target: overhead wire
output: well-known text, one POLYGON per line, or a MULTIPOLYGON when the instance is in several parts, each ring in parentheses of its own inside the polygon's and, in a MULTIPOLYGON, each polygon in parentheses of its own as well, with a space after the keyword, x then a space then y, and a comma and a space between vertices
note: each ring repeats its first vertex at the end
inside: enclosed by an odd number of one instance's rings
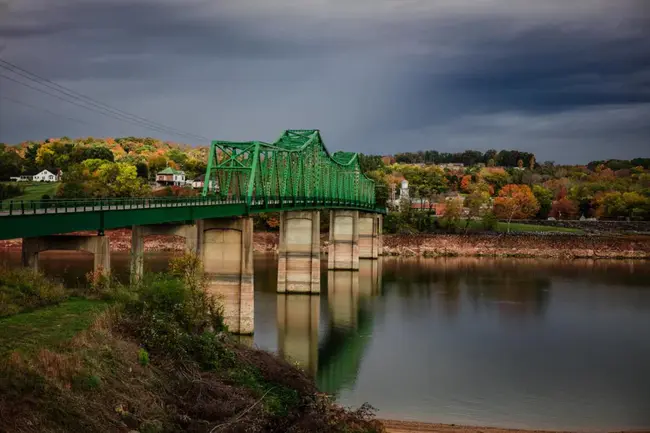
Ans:
POLYGON ((112 118, 159 132, 165 133, 201 141, 210 141, 207 137, 183 131, 145 118, 111 106, 95 99, 61 85, 39 75, 35 74, 8 61, 0 59, 0 68, 4 69, 58 93, 56 94, 22 81, 10 76, 0 73, 0 77, 67 102, 112 118))

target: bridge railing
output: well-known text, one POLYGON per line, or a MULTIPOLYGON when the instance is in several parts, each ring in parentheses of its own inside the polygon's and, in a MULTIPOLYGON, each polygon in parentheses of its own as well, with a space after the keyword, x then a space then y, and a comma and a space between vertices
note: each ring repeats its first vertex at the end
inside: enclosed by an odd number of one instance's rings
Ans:
POLYGON ((264 209, 272 209, 276 210, 306 207, 350 207, 382 212, 382 209, 376 209, 374 204, 350 200, 322 198, 318 199, 307 197, 268 197, 255 199, 248 205, 245 197, 195 196, 184 197, 144 197, 122 198, 80 199, 13 200, 5 200, 0 207, 0 216, 69 213, 100 211, 125 210, 160 208, 210 206, 238 204, 247 206, 248 210, 260 211, 264 209))

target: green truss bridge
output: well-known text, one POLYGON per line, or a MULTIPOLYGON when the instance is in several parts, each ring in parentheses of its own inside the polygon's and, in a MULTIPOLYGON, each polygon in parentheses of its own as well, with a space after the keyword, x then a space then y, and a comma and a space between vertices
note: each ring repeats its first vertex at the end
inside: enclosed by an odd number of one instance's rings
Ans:
POLYGON ((357 153, 341 152, 329 153, 318 130, 286 130, 275 143, 212 141, 202 196, 195 197, 158 197, 67 199, 21 201, 4 201, 0 210, 0 240, 40 236, 79 231, 111 229, 151 224, 176 223, 211 218, 242 216, 258 213, 292 210, 343 209, 384 212, 376 207, 374 183, 361 173, 357 153))
POLYGON ((329 210, 330 227, 328 251, 328 269, 358 271, 360 259, 377 259, 381 252, 381 233, 383 209, 376 206, 374 183, 361 172, 357 153, 343 152, 329 153, 318 130, 287 130, 273 143, 212 141, 209 154, 203 192, 200 196, 166 198, 152 197, 25 201, 5 201, 0 209, 0 240, 22 238, 22 264, 37 271, 40 252, 52 250, 78 250, 94 254, 94 272, 111 272, 110 237, 103 234, 108 229, 131 228, 131 276, 134 281, 142 277, 144 266, 144 238, 149 235, 171 235, 184 237, 186 249, 200 257, 209 283, 208 290, 224 297, 224 319, 232 333, 247 334, 253 333, 253 213, 280 212, 280 227, 278 251, 278 293, 320 293, 320 216, 322 210, 329 210), (69 234, 88 231, 94 234, 69 234))

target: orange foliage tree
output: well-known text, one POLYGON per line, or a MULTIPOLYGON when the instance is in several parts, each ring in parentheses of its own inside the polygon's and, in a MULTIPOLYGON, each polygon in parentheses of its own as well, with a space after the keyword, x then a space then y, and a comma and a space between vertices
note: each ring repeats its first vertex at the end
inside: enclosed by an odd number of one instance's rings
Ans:
POLYGON ((568 218, 573 218, 577 215, 579 210, 577 203, 567 197, 563 197, 559 199, 554 201, 553 200, 550 215, 551 216, 557 219, 568 218))
POLYGON ((497 217, 508 220, 508 233, 510 229, 510 221, 513 219, 523 219, 533 217, 538 211, 540 206, 531 189, 526 185, 507 184, 499 192, 498 196, 494 201, 494 211, 497 217))
POLYGON ((463 192, 469 193, 472 179, 472 175, 464 175, 461 180, 460 187, 463 192))

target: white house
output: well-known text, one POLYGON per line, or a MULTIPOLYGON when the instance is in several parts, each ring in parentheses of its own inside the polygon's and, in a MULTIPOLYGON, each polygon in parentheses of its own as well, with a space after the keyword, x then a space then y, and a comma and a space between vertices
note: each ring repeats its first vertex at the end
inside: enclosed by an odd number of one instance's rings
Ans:
POLYGON ((25 173, 19 176, 9 178, 12 180, 19 182, 37 181, 38 182, 56 182, 61 180, 62 171, 58 169, 56 174, 54 174, 48 170, 42 170, 41 172, 35 173, 25 173))
POLYGON ((186 178, 185 178, 185 172, 168 167, 167 168, 157 173, 156 177, 156 181, 161 185, 170 185, 181 186, 185 185, 186 178))
POLYGON ((42 170, 42 171, 36 174, 32 177, 32 180, 38 182, 55 182, 60 180, 61 178, 61 171, 59 170, 58 169, 57 174, 54 174, 48 170, 42 170))

